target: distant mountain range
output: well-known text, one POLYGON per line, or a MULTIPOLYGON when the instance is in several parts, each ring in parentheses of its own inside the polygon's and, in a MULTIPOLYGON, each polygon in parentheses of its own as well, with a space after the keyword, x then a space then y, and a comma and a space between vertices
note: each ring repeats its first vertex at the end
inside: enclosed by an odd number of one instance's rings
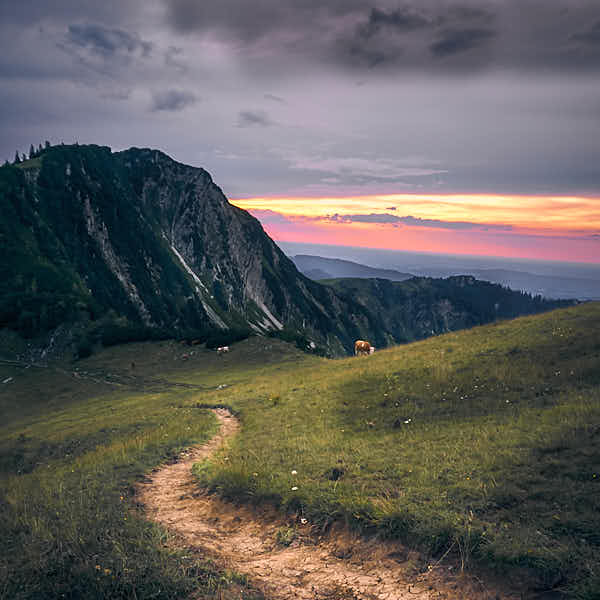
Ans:
POLYGON ((298 270, 311 279, 318 280, 336 278, 376 278, 387 279, 393 281, 400 281, 408 279, 414 276, 408 273, 404 273, 391 269, 378 269, 347 260, 326 258, 309 255, 296 255, 291 257, 298 270))
POLYGON ((415 276, 440 278, 461 275, 471 275, 481 280, 497 283, 510 288, 546 298, 561 299, 577 299, 581 301, 600 300, 600 265, 588 264, 564 263, 549 261, 530 261, 522 259, 506 259, 495 257, 470 257, 451 255, 442 255, 408 252, 282 242, 280 246, 294 261, 299 270, 309 277, 317 280, 332 277, 380 277, 392 280, 402 280, 409 273, 415 276), (397 268, 390 267, 397 264, 397 268))
MULTIPOLYGON (((355 338, 367 338, 385 345, 511 316, 554 308, 562 303, 543 302, 525 294, 463 278, 430 281, 422 284, 397 282, 391 287, 375 278, 369 285, 331 282, 325 286, 304 276, 263 230, 259 222, 245 211, 232 206, 206 171, 176 162, 158 150, 132 148, 120 153, 101 146, 60 145, 39 151, 27 161, 0 167, 0 325, 28 338, 50 334, 58 327, 76 325, 79 330, 95 332, 91 342, 105 339, 101 331, 122 329, 116 339, 126 340, 132 327, 171 336, 205 337, 219 331, 225 339, 249 332, 282 336, 332 356, 350 352, 355 338), (385 309, 395 318, 380 315, 385 309)), ((328 275, 381 276, 405 279, 409 273, 374 270, 340 261, 321 261, 321 271, 328 275)))
POLYGON ((533 273, 500 269, 473 269, 472 274, 480 279, 501 284, 516 290, 526 291, 534 295, 540 295, 546 298, 565 299, 575 298, 582 301, 595 300, 600 300, 600 281, 591 279, 560 276, 539 275, 533 273))

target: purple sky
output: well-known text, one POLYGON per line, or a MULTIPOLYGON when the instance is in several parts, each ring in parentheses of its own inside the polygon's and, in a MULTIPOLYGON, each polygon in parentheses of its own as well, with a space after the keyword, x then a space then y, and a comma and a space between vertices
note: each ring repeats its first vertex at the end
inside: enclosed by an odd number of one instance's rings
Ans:
POLYGON ((0 157, 8 159, 42 140, 106 144, 118 149, 134 145, 158 147, 182 162, 205 167, 231 197, 342 195, 397 193, 491 193, 600 195, 600 5, 597 0, 423 0, 370 2, 363 0, 104 0, 25 0, 0 3, 0 123, 0 157))

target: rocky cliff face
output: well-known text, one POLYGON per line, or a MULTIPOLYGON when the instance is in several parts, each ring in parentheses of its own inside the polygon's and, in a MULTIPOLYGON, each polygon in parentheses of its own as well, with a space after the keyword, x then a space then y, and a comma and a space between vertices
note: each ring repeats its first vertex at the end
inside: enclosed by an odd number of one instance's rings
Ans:
POLYGON ((360 308, 338 298, 334 291, 316 284, 299 273, 293 264, 266 234, 257 220, 248 213, 231 205, 206 171, 177 163, 159 151, 132 149, 116 155, 123 163, 145 214, 153 215, 160 228, 160 235, 171 251, 176 263, 192 278, 194 291, 212 325, 223 328, 237 324, 247 325, 257 333, 286 329, 300 331, 335 353, 351 347, 354 337, 369 330, 369 319, 360 308))
MULTIPOLYGON (((303 276, 265 233, 259 222, 248 213, 231 205, 206 171, 178 163, 157 150, 133 148, 116 154, 100 146, 59 146, 44 150, 39 158, 0 168, 0 249, 4 258, 0 271, 0 326, 8 326, 27 335, 49 330, 65 322, 111 318, 168 330, 172 335, 191 330, 247 328, 261 334, 282 330, 300 335, 335 356, 351 350, 354 340, 361 337, 387 343, 407 339, 391 319, 381 315, 387 305, 401 301, 394 293, 386 299, 381 285, 361 294, 349 293, 347 289, 321 285, 303 276)), ((433 313, 451 315, 454 309, 443 302, 433 313)), ((418 316, 427 331, 430 319, 418 316)), ((471 322, 461 317, 454 324, 471 322)))
POLYGON ((259 222, 246 212, 231 205, 206 171, 178 163, 159 151, 140 148, 112 154, 109 148, 93 146, 60 146, 48 149, 39 158, 2 169, 3 229, 8 261, 4 280, 15 283, 13 290, 4 289, 0 318, 4 325, 30 319, 30 329, 50 327, 73 315, 73 302, 93 319, 110 310, 132 321, 177 332, 189 329, 248 327, 259 334, 284 328, 299 331, 334 354, 350 348, 354 337, 369 334, 370 320, 360 306, 352 307, 330 290, 304 277, 264 232, 259 222), (40 305, 51 306, 52 319, 38 314, 40 305), (18 306, 9 307, 10 299, 18 298, 18 306), (65 287, 70 289, 73 297, 65 299, 65 287), (23 269, 24 259, 30 267, 23 269))

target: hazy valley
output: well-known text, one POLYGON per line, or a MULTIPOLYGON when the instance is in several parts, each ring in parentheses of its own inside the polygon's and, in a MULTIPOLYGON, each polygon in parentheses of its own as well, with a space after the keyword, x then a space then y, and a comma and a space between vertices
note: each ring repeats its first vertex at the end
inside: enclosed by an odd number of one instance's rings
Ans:
POLYGON ((377 277, 395 280, 401 280, 413 276, 418 276, 439 278, 460 275, 471 275, 481 280, 495 283, 531 294, 555 299, 600 300, 600 267, 594 264, 518 259, 495 257, 446 255, 347 247, 287 242, 281 242, 280 246, 295 262, 300 271, 314 279, 323 279, 333 277, 377 277))

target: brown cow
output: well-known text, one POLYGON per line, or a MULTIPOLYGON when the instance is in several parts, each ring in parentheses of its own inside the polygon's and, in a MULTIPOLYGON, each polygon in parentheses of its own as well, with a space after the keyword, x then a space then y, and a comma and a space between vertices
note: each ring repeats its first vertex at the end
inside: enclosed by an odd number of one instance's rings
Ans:
POLYGON ((355 356, 362 355, 368 356, 371 352, 371 346, 369 342, 361 340, 357 340, 354 346, 355 352, 355 356))

